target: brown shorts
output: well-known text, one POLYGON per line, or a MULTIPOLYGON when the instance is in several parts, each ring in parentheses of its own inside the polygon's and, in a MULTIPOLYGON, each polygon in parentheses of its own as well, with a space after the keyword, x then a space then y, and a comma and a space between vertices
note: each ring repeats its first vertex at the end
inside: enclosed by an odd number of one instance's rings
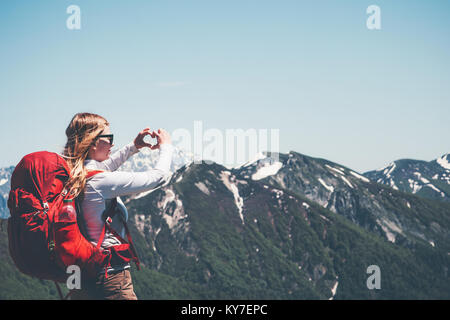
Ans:
POLYGON ((95 283, 87 284, 82 285, 81 289, 77 289, 71 290, 70 297, 71 300, 137 300, 133 287, 130 271, 128 269, 108 274, 107 280, 103 273, 98 276, 95 283))

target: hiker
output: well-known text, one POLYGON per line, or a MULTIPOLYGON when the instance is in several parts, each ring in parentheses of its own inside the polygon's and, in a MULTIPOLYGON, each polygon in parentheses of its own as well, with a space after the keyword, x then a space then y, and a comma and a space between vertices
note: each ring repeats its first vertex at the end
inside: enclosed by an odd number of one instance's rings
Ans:
MULTIPOLYGON (((153 189, 163 184, 170 169, 173 149, 170 136, 163 128, 151 132, 149 127, 141 131, 133 141, 117 151, 111 154, 111 149, 113 145, 113 137, 107 120, 97 114, 85 113, 78 113, 72 119, 66 130, 67 142, 65 146, 63 155, 66 160, 71 171, 71 177, 65 186, 78 201, 80 212, 79 222, 84 230, 84 236, 95 245, 103 238, 101 245, 102 249, 121 244, 120 237, 124 237, 124 229, 118 230, 122 224, 116 223, 118 219, 127 220, 128 215, 125 207, 119 197, 134 194, 153 189), (125 161, 144 147, 160 150, 160 156, 155 168, 144 172, 124 172, 116 171, 125 161), (105 230, 105 219, 104 215, 111 199, 117 198, 117 205, 110 225, 117 229, 105 230), (157 145, 152 145, 145 142, 144 138, 148 135, 157 139, 157 145), (96 172, 90 178, 87 172, 96 172)), ((71 299, 75 300, 86 299, 113 299, 137 300, 130 273, 130 264, 119 261, 112 261, 107 270, 102 270, 94 280, 87 282, 82 280, 80 289, 71 290, 71 299)))

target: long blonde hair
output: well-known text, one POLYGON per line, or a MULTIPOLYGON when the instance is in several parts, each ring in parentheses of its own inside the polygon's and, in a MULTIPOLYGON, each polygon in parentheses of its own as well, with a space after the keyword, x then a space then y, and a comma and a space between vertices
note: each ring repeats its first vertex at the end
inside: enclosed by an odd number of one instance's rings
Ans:
POLYGON ((77 113, 72 119, 66 130, 67 141, 64 150, 63 155, 71 171, 71 177, 67 182, 65 186, 69 193, 74 197, 82 196, 86 182, 86 176, 87 172, 84 166, 84 162, 89 154, 90 147, 95 143, 96 139, 109 124, 106 119, 97 114, 87 113, 77 113))

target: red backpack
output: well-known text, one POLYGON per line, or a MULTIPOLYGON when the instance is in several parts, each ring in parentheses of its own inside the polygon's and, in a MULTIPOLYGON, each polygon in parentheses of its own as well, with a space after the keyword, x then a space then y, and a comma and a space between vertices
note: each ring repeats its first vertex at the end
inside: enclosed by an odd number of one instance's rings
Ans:
MULTIPOLYGON (((117 235, 107 222, 96 247, 84 237, 80 231, 77 221, 63 222, 59 221, 59 213, 63 205, 63 200, 69 198, 64 186, 70 177, 70 170, 65 160, 59 154, 44 151, 27 154, 16 167, 11 177, 11 190, 9 195, 8 204, 11 216, 8 221, 9 252, 17 268, 23 273, 41 279, 52 280, 56 282, 65 282, 69 276, 66 272, 67 266, 76 265, 80 267, 82 279, 93 278, 104 268, 107 277, 106 271, 111 262, 120 261, 127 262, 134 260, 139 270, 139 263, 128 229, 124 223, 128 238, 128 243, 120 237, 122 244, 104 250, 100 248, 106 229, 117 235)), ((89 177, 99 172, 90 172, 89 177)))

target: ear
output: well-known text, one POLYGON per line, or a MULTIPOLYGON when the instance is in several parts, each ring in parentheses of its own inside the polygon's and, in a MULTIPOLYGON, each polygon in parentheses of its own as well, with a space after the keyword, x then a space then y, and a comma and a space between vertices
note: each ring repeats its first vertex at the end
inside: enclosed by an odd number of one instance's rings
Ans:
POLYGON ((94 144, 90 147, 90 151, 88 152, 95 152, 99 142, 99 140, 96 140, 94 144))
POLYGON ((95 155, 98 143, 98 140, 97 140, 94 145, 91 146, 88 152, 88 154, 87 158, 89 159, 93 159, 94 154, 95 155))

